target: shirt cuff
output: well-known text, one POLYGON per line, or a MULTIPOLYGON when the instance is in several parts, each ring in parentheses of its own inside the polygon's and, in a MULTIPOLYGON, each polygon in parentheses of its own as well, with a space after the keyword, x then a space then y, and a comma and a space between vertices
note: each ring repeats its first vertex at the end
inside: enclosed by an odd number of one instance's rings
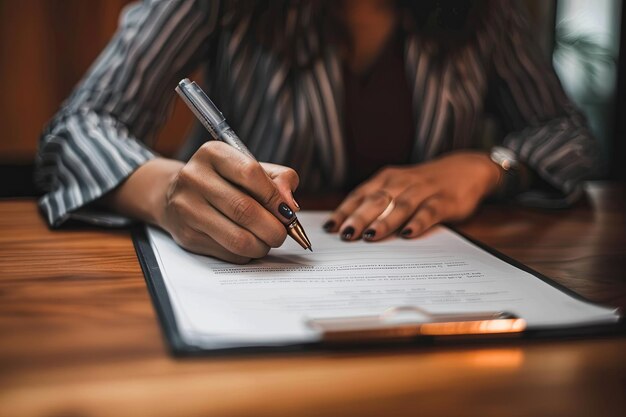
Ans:
POLYGON ((567 117, 553 120, 543 125, 529 128, 509 134, 504 140, 503 145, 514 152, 518 157, 519 161, 524 163, 536 176, 540 180, 531 185, 531 189, 525 191, 516 196, 515 201, 523 205, 545 208, 562 208, 570 206, 583 195, 582 186, 582 181, 588 179, 596 172, 597 164, 597 154, 594 140, 586 128, 573 124, 567 117))
POLYGON ((84 208, 118 186, 138 168, 157 155, 130 136, 124 127, 108 116, 101 116, 91 113, 68 117, 64 121, 62 129, 49 131, 42 139, 42 146, 38 156, 37 181, 49 190, 39 201, 39 206, 50 226, 54 228, 58 227, 71 218, 96 224, 105 224, 95 216, 88 216, 86 211, 76 211, 84 208))

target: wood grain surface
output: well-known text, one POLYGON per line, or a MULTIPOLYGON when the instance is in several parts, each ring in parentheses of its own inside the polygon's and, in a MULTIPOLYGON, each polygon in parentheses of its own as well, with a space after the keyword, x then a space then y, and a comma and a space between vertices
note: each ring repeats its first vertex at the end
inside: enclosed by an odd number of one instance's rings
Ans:
MULTIPOLYGON (((561 340, 522 341, 491 345, 315 352, 296 354, 231 356, 185 359, 169 357, 128 232, 83 228, 48 231, 33 200, 0 201, 0 416, 434 416, 626 416, 626 337, 561 340)), ((595 184, 588 186, 588 199, 569 211, 545 211, 486 205, 469 221, 459 226, 461 230, 551 277, 591 300, 626 308, 626 202, 624 186, 595 184)), ((330 208, 338 200, 332 197, 301 199, 305 208, 330 208)))

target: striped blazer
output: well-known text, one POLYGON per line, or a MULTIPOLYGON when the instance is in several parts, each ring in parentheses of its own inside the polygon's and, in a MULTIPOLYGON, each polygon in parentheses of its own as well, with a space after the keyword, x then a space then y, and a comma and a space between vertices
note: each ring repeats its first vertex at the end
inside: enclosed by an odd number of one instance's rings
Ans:
MULTIPOLYGON (((121 17, 119 30, 41 136, 35 179, 46 191, 39 203, 50 225, 57 226, 72 216, 86 218, 80 210, 118 185, 138 167, 156 155, 149 149, 157 130, 165 122, 177 82, 202 64, 206 69, 205 88, 258 160, 291 166, 299 172, 303 188, 340 187, 346 178, 346 158, 343 141, 342 71, 337 51, 330 46, 305 69, 292 67, 287 60, 260 46, 248 29, 248 21, 227 25, 230 17, 218 0, 147 0, 127 8, 121 17)), ((471 41, 449 53, 440 55, 437 40, 423 38, 417 31, 409 32, 404 41, 406 75, 412 95, 415 135, 411 161, 416 164, 455 149, 484 147, 486 113, 492 114, 504 133, 495 139, 512 150, 567 202, 580 194, 580 181, 590 175, 596 166, 597 145, 584 120, 565 95, 550 63, 543 58, 516 2, 495 1, 471 41)), ((198 131, 182 150, 182 158, 188 158, 206 137, 206 133, 198 131)), ((287 16, 299 25, 307 25, 308 12, 293 8, 287 16)), ((297 52, 307 54, 317 40, 313 35, 297 52)), ((541 199, 543 194, 534 191, 528 194, 541 199)))

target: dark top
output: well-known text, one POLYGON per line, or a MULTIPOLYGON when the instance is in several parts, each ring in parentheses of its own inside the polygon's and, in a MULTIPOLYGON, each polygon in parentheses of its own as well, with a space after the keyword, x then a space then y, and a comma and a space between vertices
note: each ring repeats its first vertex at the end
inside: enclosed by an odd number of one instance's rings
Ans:
POLYGON ((405 67, 402 34, 398 30, 388 41, 370 67, 364 73, 356 74, 345 65, 343 70, 345 94, 345 142, 348 170, 347 188, 351 189, 368 178, 379 169, 388 165, 408 164, 414 141, 414 123, 412 115, 412 96, 408 82, 405 67))

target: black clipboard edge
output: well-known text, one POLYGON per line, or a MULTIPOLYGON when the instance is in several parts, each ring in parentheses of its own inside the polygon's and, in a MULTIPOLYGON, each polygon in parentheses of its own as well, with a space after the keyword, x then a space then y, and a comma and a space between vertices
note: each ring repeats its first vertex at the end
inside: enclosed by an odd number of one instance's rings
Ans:
POLYGON ((313 343, 288 345, 284 346, 268 346, 236 347, 213 349, 205 349, 186 343, 180 335, 173 310, 161 272, 147 235, 145 225, 139 224, 131 229, 132 241, 151 297, 152 303, 161 324, 162 334, 168 348, 169 353, 176 357, 185 357, 243 353, 253 353, 257 354, 262 352, 273 353, 301 352, 314 349, 317 344, 313 343))
MULTIPOLYGON (((131 229, 132 241, 155 309, 160 322, 163 334, 169 353, 176 357, 187 357, 249 354, 300 353, 313 351, 362 350, 385 348, 429 347, 435 344, 444 344, 453 346, 464 345, 479 346, 487 343, 491 345, 503 343, 507 344, 514 340, 565 339, 579 339, 592 336, 626 335, 626 321, 622 315, 618 322, 612 324, 571 327, 559 329, 532 329, 514 337, 504 337, 497 335, 474 336, 467 338, 420 337, 419 339, 387 342, 368 342, 360 344, 339 344, 307 343, 282 346, 253 346, 210 349, 204 349, 187 343, 181 338, 163 278, 146 232, 146 225, 138 224, 131 229)), ((570 289, 487 245, 468 236, 451 226, 446 227, 468 241, 500 259, 536 277, 571 296, 585 302, 598 305, 570 289)))
POLYGON ((133 243, 151 298, 154 307, 157 313, 161 326, 164 338, 171 354, 177 355, 182 352, 193 354, 198 350, 195 346, 187 344, 180 336, 173 311, 161 272, 147 235, 145 225, 140 224, 135 226, 131 229, 131 234, 133 243))

